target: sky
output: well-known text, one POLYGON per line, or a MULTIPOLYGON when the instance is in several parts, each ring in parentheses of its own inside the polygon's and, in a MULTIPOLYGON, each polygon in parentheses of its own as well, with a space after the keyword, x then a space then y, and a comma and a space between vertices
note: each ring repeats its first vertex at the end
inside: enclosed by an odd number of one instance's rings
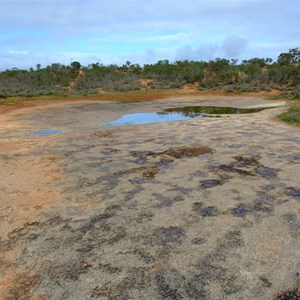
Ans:
POLYGON ((128 61, 142 65, 168 59, 171 63, 180 60, 212 60, 216 58, 236 59, 265 58, 269 57, 276 60, 279 54, 300 46, 300 0, 177 0, 63 0, 0 0, 0 70, 13 68, 26 69, 40 64, 44 67, 53 63, 60 63, 68 65, 73 61, 77 61, 86 66, 92 63, 123 65, 128 61))

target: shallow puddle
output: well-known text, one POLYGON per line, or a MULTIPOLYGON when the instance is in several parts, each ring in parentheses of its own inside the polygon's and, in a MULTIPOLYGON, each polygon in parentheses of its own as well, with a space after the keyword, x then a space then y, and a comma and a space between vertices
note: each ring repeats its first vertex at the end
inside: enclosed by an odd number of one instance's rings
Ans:
MULTIPOLYGON (((127 114, 123 116, 119 119, 114 121, 105 123, 103 124, 98 124, 101 126, 116 126, 133 125, 142 124, 157 123, 161 122, 180 121, 191 119, 191 117, 183 115, 182 113, 167 113, 161 112, 163 113, 150 112, 152 113, 145 113, 127 114)), ((200 114, 199 117, 201 117, 200 114)))
POLYGON ((30 134, 34 135, 50 135, 62 133, 63 131, 59 129, 49 129, 47 130, 41 130, 35 131, 30 134))
POLYGON ((161 112, 139 113, 123 115, 121 118, 114 121, 101 124, 98 126, 116 126, 133 125, 154 123, 176 121, 181 121, 188 120, 194 118, 200 118, 206 115, 234 114, 240 114, 253 113, 261 111, 268 108, 273 108, 275 107, 253 108, 248 109, 244 108, 225 107, 203 106, 188 106, 184 107, 170 108, 166 109, 161 112))

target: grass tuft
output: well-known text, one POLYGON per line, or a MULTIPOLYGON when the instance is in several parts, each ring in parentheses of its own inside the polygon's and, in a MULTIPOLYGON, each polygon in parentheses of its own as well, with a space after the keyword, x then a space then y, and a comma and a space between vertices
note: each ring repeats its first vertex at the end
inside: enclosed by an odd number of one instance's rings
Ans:
POLYGON ((290 124, 296 125, 300 126, 300 103, 296 103, 292 105, 287 112, 283 113, 280 115, 279 116, 280 119, 290 124))

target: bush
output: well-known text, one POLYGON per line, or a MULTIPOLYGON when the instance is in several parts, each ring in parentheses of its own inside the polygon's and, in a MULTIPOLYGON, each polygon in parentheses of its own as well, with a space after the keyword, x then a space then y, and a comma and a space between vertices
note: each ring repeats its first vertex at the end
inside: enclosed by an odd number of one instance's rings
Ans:
POLYGON ((241 85, 237 85, 236 88, 238 91, 243 92, 256 92, 257 90, 257 88, 256 87, 249 84, 239 84, 241 85))
POLYGON ((177 82, 174 82, 170 84, 170 88, 181 88, 183 85, 181 83, 177 82))
POLYGON ((227 86, 225 89, 226 92, 234 92, 234 86, 227 86))
MULTIPOLYGON (((279 117, 284 121, 291 124, 300 125, 300 104, 295 104, 289 108, 288 112, 281 114, 279 117)), ((298 99, 300 99, 299 97, 298 99)))

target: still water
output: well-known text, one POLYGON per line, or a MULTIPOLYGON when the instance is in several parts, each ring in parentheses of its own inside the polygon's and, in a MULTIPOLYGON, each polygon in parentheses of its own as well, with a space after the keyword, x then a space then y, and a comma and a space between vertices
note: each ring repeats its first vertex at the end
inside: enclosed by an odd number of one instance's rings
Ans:
POLYGON ((62 133, 64 131, 57 129, 48 129, 46 130, 41 130, 35 131, 30 134, 34 135, 50 135, 62 133))
POLYGON ((248 109, 244 108, 222 107, 203 106, 189 106, 185 107, 170 108, 166 109, 161 112, 139 113, 129 114, 123 115, 121 118, 114 121, 101 124, 98 125, 103 126, 119 126, 130 125, 145 124, 163 122, 177 121, 181 121, 188 120, 194 118, 201 118, 206 115, 236 114, 240 114, 253 113, 261 111, 268 108, 272 108, 274 107, 260 108, 252 108, 248 109))

